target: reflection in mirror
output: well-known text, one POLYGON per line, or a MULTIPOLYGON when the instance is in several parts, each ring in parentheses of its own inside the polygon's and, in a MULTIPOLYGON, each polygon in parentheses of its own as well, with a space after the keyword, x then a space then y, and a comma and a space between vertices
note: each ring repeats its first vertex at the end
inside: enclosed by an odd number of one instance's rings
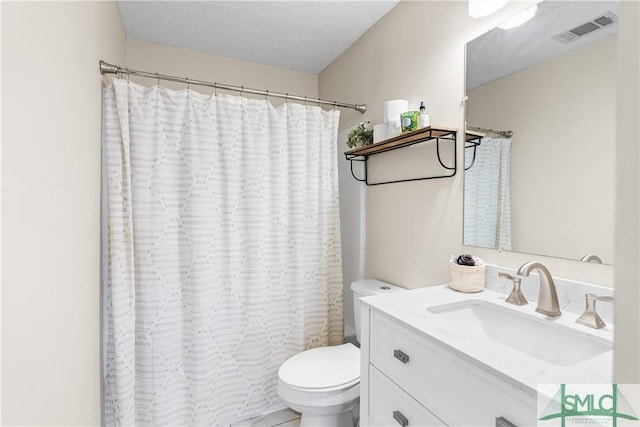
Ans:
MULTIPOLYGON (((520 26, 507 30, 497 27, 467 44, 466 77, 466 120, 468 129, 485 133, 481 143, 476 149, 474 165, 465 172, 464 221, 464 244, 468 245, 593 262, 613 264, 614 207, 615 64, 618 3, 610 1, 544 1, 538 4, 534 17, 520 26)), ((470 165, 474 149, 466 149, 466 166, 470 165)))

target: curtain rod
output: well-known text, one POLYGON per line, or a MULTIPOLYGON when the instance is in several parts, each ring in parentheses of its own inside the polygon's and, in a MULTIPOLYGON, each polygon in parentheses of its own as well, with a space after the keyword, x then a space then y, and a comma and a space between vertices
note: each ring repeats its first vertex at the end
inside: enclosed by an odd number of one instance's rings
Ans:
POLYGON ((491 133, 499 135, 506 138, 510 138, 513 136, 513 132, 509 130, 505 131, 499 131, 491 129, 484 128, 472 126, 467 126, 467 129, 487 133, 491 133))
POLYGON ((366 104, 351 104, 334 101, 329 101, 320 99, 297 96, 286 93, 273 92, 266 90, 265 91, 224 84, 213 82, 203 81, 142 71, 125 68, 99 60, 99 67, 101 75, 110 74, 122 74, 133 75, 157 79, 201 86, 212 87, 218 89, 240 92, 286 99, 329 105, 336 107, 350 108, 364 114, 367 109, 366 104))

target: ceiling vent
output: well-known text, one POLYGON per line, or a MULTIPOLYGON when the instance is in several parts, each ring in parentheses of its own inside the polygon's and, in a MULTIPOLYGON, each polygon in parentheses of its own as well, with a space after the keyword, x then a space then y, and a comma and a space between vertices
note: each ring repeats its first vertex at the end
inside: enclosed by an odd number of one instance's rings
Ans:
POLYGON ((563 32, 551 38, 555 40, 567 44, 575 40, 600 29, 609 25, 617 23, 618 19, 617 15, 609 11, 592 19, 570 30, 563 32))

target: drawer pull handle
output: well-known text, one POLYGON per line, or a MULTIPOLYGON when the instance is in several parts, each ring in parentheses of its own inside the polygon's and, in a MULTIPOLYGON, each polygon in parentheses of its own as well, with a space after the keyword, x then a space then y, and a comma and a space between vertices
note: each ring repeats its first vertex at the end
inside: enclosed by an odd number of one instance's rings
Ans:
POLYGON ((394 357, 399 360, 403 363, 405 364, 409 362, 409 355, 408 355, 400 350, 394 350, 394 357))
POLYGON ((409 420, 399 411, 395 411, 394 410, 393 415, 394 420, 398 422, 402 427, 407 427, 409 424, 409 420))
POLYGON ((495 421, 495 426, 498 427, 517 427, 517 426, 505 418, 503 417, 497 417, 495 421))

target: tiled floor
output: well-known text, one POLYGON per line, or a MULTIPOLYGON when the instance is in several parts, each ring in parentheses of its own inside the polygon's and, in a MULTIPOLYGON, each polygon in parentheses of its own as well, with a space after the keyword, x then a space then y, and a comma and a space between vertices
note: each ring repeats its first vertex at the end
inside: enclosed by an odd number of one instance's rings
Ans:
POLYGON ((232 427, 299 427, 300 423, 300 414, 288 409, 284 409, 262 417, 253 419, 232 427))

